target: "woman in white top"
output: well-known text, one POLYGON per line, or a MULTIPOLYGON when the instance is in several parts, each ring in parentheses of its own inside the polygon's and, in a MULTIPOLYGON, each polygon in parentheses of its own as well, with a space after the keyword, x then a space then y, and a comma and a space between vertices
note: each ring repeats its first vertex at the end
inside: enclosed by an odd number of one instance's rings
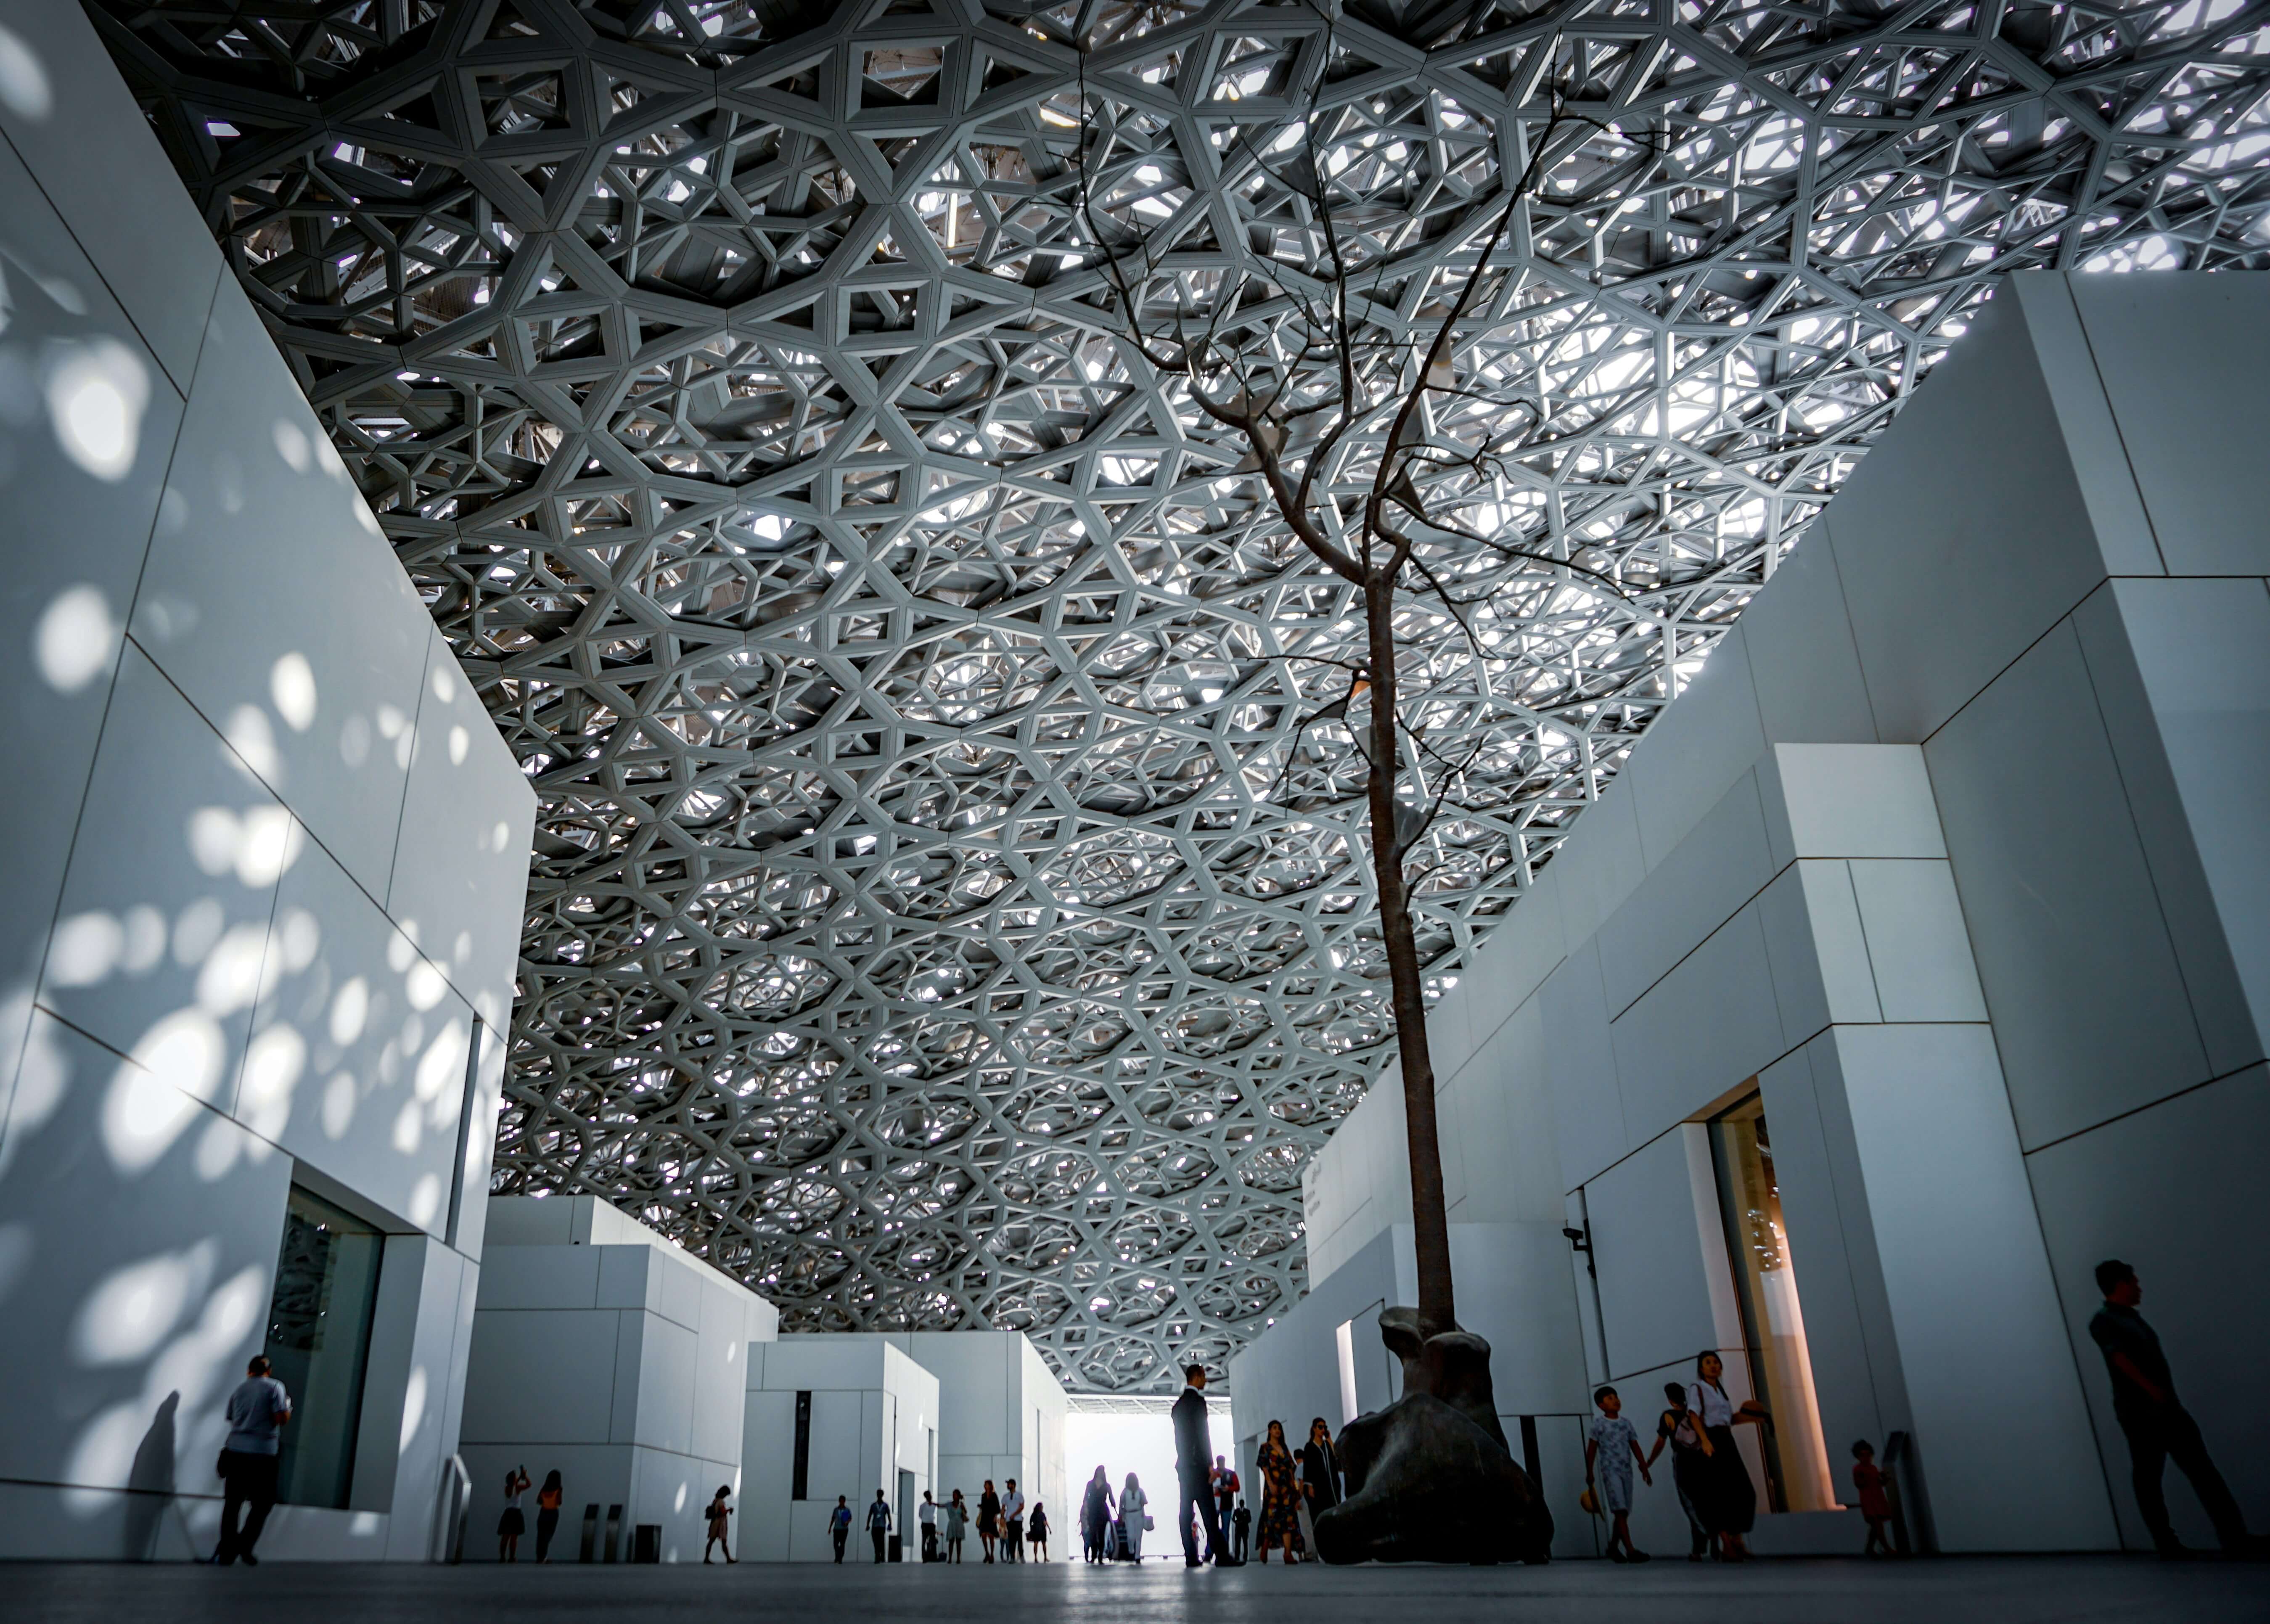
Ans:
POLYGON ((1147 1496, 1140 1485, 1137 1473, 1130 1470, 1126 1476, 1119 1500, 1119 1519, 1129 1558, 1140 1563, 1143 1535, 1149 1521, 1147 1514, 1147 1496))
POLYGON ((1711 1449, 1701 1465, 1697 1509, 1707 1529, 1717 1539, 1721 1561, 1740 1561, 1748 1555, 1744 1538, 1754 1524, 1756 1507, 1755 1490, 1747 1465, 1735 1444, 1731 1427, 1737 1424, 1763 1425, 1769 1413, 1753 1398, 1735 1406, 1723 1387, 1724 1367, 1719 1353, 1706 1350, 1697 1357, 1697 1380, 1690 1390, 1690 1408, 1699 1419, 1711 1449))

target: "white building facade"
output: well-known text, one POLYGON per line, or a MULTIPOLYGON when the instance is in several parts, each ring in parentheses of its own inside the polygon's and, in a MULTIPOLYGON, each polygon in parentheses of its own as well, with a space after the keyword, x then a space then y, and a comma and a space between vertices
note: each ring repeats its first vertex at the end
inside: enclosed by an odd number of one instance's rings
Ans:
POLYGON ((698 1561, 705 1549, 705 1509, 720 1486, 739 1495, 745 1396, 750 1360, 777 1335, 778 1311, 768 1302, 596 1197, 493 1197, 466 1385, 461 1451, 474 1484, 466 1555, 494 1559, 507 1474, 524 1470, 535 1485, 521 1499, 530 1536, 521 1540, 520 1561, 534 1557, 538 1492, 553 1470, 562 1474, 561 1524, 551 1561, 698 1561))
POLYGON ((218 1524, 222 1406, 252 1353, 266 1351, 297 1401, 263 1558, 423 1558, 433 1544, 446 1459, 455 1452, 535 798, 77 5, 15 6, 9 95, 0 100, 0 258, 7 278, 0 369, 12 382, 0 433, 9 565, 0 583, 0 690, 8 695, 11 779, 0 812, 0 1376, 18 1398, 0 1440, 0 1556, 179 1559, 210 1554, 218 1524))
MULTIPOLYGON (((1510 1437, 1526 1425, 1567 1554, 1597 1537, 1576 1506, 1591 1386, 1611 1381, 1648 1437, 1666 1379, 1691 1380, 1699 1350, 1721 1352, 1733 1393, 1764 1396, 1777 1424, 1742 1442, 1760 1496, 1760 1550, 1858 1549, 1849 1446, 1903 1437, 1906 1510, 1917 1537, 1947 1551, 2147 1548, 2101 1357, 2087 1334, 2101 1258, 2134 1264, 2181 1390, 2254 1527, 2270 1522, 2270 1427, 2249 1391, 2269 1263, 2252 1150, 2270 1133, 2270 542, 2249 470, 2270 426, 2270 285, 2239 276, 2061 277, 2014 277, 1660 721, 1430 1020, 1462 1319, 1489 1338, 1510 1437)), ((1393 1388, 1365 1314, 1410 1294, 1401 1097, 1391 1074, 1343 1126, 1303 1180, 1314 1289, 1231 1367, 1241 1444, 1264 1420, 1372 1407, 1393 1388)), ((1684 1523, 1661 1473, 1634 1517, 1641 1544, 1680 1549, 1684 1523)), ((2204 1515, 2171 1471, 2169 1503, 2186 1543, 2213 1544, 2204 1515)))

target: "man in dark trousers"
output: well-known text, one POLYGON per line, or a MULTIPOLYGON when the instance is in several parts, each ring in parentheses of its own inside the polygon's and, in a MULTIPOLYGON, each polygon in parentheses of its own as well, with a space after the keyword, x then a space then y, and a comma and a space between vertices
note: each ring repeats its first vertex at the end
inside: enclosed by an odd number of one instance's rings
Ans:
POLYGON ((2173 1558, 2185 1554, 2170 1524, 2162 1491, 2163 1464, 2170 1458, 2190 1481, 2226 1553, 2237 1554, 2252 1548, 2241 1511, 2208 1455, 2197 1424, 2177 1400, 2170 1368, 2157 1336, 2137 1310, 2143 1292, 2133 1267, 2113 1258, 2096 1265, 2096 1279, 2105 1302, 2090 1322, 2090 1334, 2106 1356, 2116 1414, 2132 1456, 2133 1486, 2139 1509, 2160 1554, 2173 1558))
POLYGON ((292 1418, 292 1406, 284 1385, 272 1376, 269 1359, 256 1355, 248 1363, 246 1379, 233 1391, 225 1411, 230 1427, 218 1468, 226 1483, 221 1533, 212 1562, 226 1566, 241 1559, 247 1566, 258 1566, 255 1548, 278 1494, 281 1429, 292 1418), (238 1524, 241 1510, 246 1511, 241 1526, 238 1524))
POLYGON ((887 1541, 892 1524, 892 1512, 882 1489, 879 1487, 875 1499, 866 1509, 866 1524, 872 1539, 874 1562, 880 1564, 886 1560, 887 1541))
POLYGON ((1230 1565, 1228 1548, 1223 1540, 1211 1482, 1211 1447, 1204 1393, 1207 1377, 1203 1364, 1193 1363, 1185 1368, 1186 1387, 1172 1406, 1180 1499, 1177 1520, 1188 1568, 1202 1566, 1192 1529, 1193 1506, 1202 1518, 1206 1538, 1206 1558, 1220 1565, 1230 1565))

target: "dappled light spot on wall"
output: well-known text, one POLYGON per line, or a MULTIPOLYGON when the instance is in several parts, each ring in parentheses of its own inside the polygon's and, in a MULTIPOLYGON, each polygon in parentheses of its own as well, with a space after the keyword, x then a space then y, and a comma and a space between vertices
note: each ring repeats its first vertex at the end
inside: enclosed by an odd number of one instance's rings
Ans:
POLYGON ((260 1267, 247 1266, 211 1292, 197 1312, 197 1322, 165 1346, 145 1370, 139 1396, 104 1408, 78 1435, 65 1471, 64 1504, 74 1516, 87 1518, 115 1505, 109 1487, 128 1483, 140 1443, 170 1400, 176 1413, 198 1418, 186 1456, 202 1455, 218 1443, 224 1424, 212 1413, 214 1405, 249 1348, 248 1339, 256 1330, 266 1299, 266 1278, 260 1267))
POLYGON ((375 716, 378 730, 382 738, 392 743, 397 766, 406 770, 412 752, 412 730, 404 714, 392 705, 382 703, 376 708, 375 716))
POLYGON ((304 732, 313 723, 317 710, 318 692, 312 669, 305 656, 294 650, 280 656, 271 669, 271 696, 279 716, 294 732, 304 732))
POLYGON ((150 382, 144 362, 123 345, 105 337, 57 345, 48 368, 46 394, 52 426, 66 454, 85 471, 109 483, 122 480, 131 469, 137 451, 143 416, 150 399, 150 382))
POLYGON ((267 1028, 254 1038, 247 1051, 236 1111, 237 1117, 256 1133, 271 1140, 280 1139, 290 1121, 292 1099, 308 1059, 307 1042, 293 1027, 279 1024, 267 1028))
POLYGON ((422 1227, 430 1225, 440 1213, 443 1195, 441 1182, 437 1175, 429 1172, 419 1178, 413 1189, 410 1205, 410 1216, 412 1221, 422 1227))
POLYGON ((272 439, 278 454, 295 472, 305 473, 310 466, 311 456, 308 438, 299 426, 285 419, 278 419, 271 426, 272 439))
POLYGON ((272 885, 298 860, 305 837, 291 813, 278 806, 251 807, 240 814, 228 807, 200 807, 189 819, 188 834, 190 855, 203 871, 215 877, 233 870, 243 885, 258 889, 272 885))
POLYGON ((117 645, 119 628, 103 593, 95 586, 81 583, 59 593, 41 614, 35 628, 33 642, 36 664, 44 680, 59 693, 77 693, 108 669, 117 645))
POLYGON ((252 772, 269 783, 279 786, 283 763, 267 714, 256 706, 246 704, 234 708, 224 732, 228 743, 252 772))
POLYGON ((449 736, 449 754, 452 766, 463 766, 470 749, 471 736, 467 729, 461 725, 452 725, 449 736))
POLYGON ((176 1252, 161 1253, 117 1269, 99 1283, 83 1303, 71 1331, 70 1347, 79 1363, 93 1368, 137 1362, 152 1354, 209 1285, 218 1260, 218 1247, 209 1239, 176 1252))
POLYGON ((226 914, 217 901, 209 897, 197 900, 185 908, 175 922, 173 937, 174 958, 185 968, 201 963, 217 942, 226 923, 226 914))
POLYGON ((106 1095, 101 1121, 103 1143, 116 1168, 130 1174, 142 1172, 160 1159, 218 1087, 226 1052, 226 1039, 213 1019, 200 1010, 181 1010, 160 1020, 135 1047, 133 1059, 119 1064, 106 1095))
POLYGON ((341 985, 331 1001, 327 1030, 333 1043, 343 1047, 355 1042, 363 1034, 370 1012, 371 1001, 368 985, 362 976, 353 976, 341 985))
POLYGON ((218 1018, 250 1006, 258 997, 268 971, 266 931, 255 924, 244 923, 228 928, 199 969, 197 985, 197 1005, 204 1012, 218 1018))
POLYGON ((405 1453, 414 1440, 423 1420, 428 1389, 428 1379, 426 1366, 419 1364, 412 1367, 405 1386, 401 1425, 398 1437, 397 1454, 405 1453))
POLYGON ((371 743, 371 726, 360 715, 351 715, 341 727, 338 746, 342 761, 351 768, 358 768, 367 760, 371 743))
POLYGON ((164 956, 168 931, 162 914, 148 905, 137 905, 120 916, 98 909, 74 915, 59 923, 52 938, 46 974, 54 983, 66 988, 98 985, 116 971, 139 976, 155 967, 164 956))
POLYGON ((335 1141, 343 1138, 352 1123, 359 1097, 355 1079, 349 1073, 342 1072, 334 1075, 326 1085, 321 1109, 320 1122, 326 1137, 335 1141))
POLYGON ((0 103, 18 115, 33 121, 44 121, 53 109, 53 93, 49 78, 38 56, 19 34, 0 26, 0 103))

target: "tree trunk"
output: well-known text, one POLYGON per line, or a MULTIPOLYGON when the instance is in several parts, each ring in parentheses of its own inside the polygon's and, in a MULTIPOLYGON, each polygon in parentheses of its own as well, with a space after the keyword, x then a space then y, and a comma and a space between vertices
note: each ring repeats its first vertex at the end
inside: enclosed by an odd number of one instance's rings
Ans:
POLYGON ((1457 1324, 1432 1066, 1428 1046, 1423 989, 1398 828, 1396 792, 1398 752, 1392 578, 1370 571, 1365 588, 1371 697, 1367 790, 1374 866, 1398 1034, 1411 1180, 1419 1312, 1425 1335, 1454 1330, 1457 1324))

